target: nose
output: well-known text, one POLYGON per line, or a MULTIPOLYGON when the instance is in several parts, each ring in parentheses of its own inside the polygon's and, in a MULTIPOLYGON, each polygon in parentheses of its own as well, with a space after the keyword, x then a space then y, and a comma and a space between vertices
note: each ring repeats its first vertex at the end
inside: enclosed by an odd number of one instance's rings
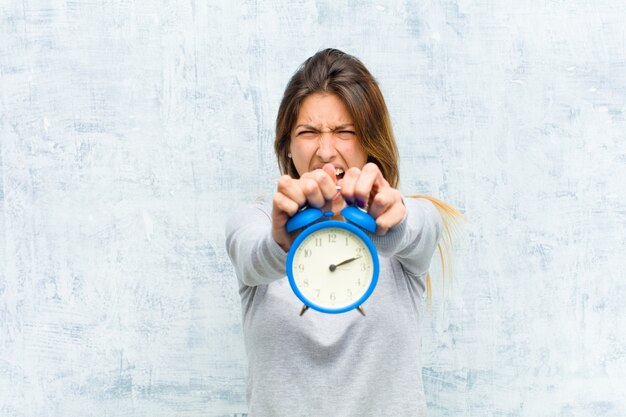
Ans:
POLYGON ((316 154, 320 161, 325 163, 330 162, 336 158, 337 152, 335 146, 335 140, 333 132, 325 131, 327 132, 320 132, 319 139, 319 145, 316 154))

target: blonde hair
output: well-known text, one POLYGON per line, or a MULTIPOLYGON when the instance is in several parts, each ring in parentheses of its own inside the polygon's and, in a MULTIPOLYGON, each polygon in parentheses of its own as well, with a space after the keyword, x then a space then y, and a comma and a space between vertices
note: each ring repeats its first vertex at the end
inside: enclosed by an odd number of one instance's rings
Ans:
MULTIPOLYGON (((389 113, 378 84, 362 62, 355 57, 339 50, 330 48, 318 52, 303 63, 289 81, 280 104, 276 121, 276 134, 274 147, 281 173, 296 178, 300 177, 289 155, 289 148, 292 130, 296 122, 301 104, 305 98, 314 93, 324 93, 335 94, 343 101, 353 118, 356 133, 368 157, 368 161, 376 164, 391 187, 397 188, 399 181, 399 155, 391 124, 389 113)), ((451 245, 457 236, 463 216, 457 209, 433 197, 422 195, 413 195, 408 197, 429 199, 435 206, 441 215, 444 227, 438 245, 441 260, 443 280, 451 279, 451 245)), ((432 298, 432 287, 429 271, 426 276, 426 292, 429 303, 432 298)))
MULTIPOLYGON (((418 194, 407 196, 411 198, 421 198, 426 199, 432 202, 438 211, 442 219, 443 227, 441 235, 437 244, 437 248, 440 256, 442 279, 444 286, 447 280, 452 284, 452 268, 453 264, 452 251, 452 247, 454 243, 460 236, 462 224, 466 221, 465 216, 452 206, 442 201, 431 196, 425 195, 418 194)), ((430 307, 432 297, 432 287, 430 271, 426 275, 426 297, 430 307)))

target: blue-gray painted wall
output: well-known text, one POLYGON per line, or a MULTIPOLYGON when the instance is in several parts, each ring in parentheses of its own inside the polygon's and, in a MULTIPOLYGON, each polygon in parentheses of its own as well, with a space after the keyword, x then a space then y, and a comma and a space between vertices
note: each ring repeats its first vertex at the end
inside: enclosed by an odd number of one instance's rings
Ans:
POLYGON ((236 205, 272 194, 278 172, 272 152, 274 117, 287 80, 303 60, 324 47, 337 47, 360 57, 379 81, 388 104, 401 153, 402 191, 434 195, 458 207, 469 217, 463 240, 457 243, 454 282, 442 289, 437 261, 433 262, 434 301, 423 327, 424 380, 431 416, 618 417, 626 416, 626 277, 625 273, 626 225, 626 8, 622 0, 522 1, 259 2, 151 1, 8 1, 0 3, 0 415, 13 417, 70 416, 230 416, 245 413, 245 361, 237 284, 224 247, 224 222, 236 205))

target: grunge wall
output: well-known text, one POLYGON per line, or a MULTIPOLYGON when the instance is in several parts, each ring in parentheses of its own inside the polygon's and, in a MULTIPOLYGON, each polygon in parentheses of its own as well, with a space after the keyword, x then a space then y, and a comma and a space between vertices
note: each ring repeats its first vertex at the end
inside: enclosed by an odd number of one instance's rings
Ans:
POLYGON ((468 218, 463 239, 457 244, 454 282, 443 287, 434 261, 434 301, 423 327, 424 382, 431 416, 597 416, 624 417, 626 410, 623 384, 626 379, 626 283, 624 255, 626 251, 626 8, 621 0, 580 1, 317 1, 281 2, 129 1, 6 1, 0 6, 0 416, 232 416, 245 414, 245 364, 239 300, 233 270, 224 249, 224 223, 236 206, 272 194, 278 173, 272 152, 274 118, 286 82, 302 61, 320 49, 333 46, 360 57, 379 81, 389 107, 402 158, 401 187, 405 193, 428 193, 459 207, 468 218))

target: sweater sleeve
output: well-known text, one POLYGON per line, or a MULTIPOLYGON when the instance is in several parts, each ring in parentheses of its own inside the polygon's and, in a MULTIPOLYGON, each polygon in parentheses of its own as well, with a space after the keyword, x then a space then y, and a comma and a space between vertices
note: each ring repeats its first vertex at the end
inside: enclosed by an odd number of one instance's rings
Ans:
POLYGON ((281 247, 276 243, 271 234, 271 216, 260 203, 256 205, 243 208, 235 212, 230 218, 226 226, 226 246, 227 252, 233 264, 238 278, 241 283, 248 286, 256 286, 270 283, 285 276, 286 272, 285 266, 287 255, 281 247))
POLYGON ((428 271, 432 258, 442 231, 442 218, 433 203, 426 199, 403 198, 404 203, 407 209, 404 219, 398 224, 389 230, 385 236, 377 236, 373 234, 369 234, 375 244, 380 255, 387 257, 395 257, 400 263, 406 272, 414 276, 418 276, 428 271))

